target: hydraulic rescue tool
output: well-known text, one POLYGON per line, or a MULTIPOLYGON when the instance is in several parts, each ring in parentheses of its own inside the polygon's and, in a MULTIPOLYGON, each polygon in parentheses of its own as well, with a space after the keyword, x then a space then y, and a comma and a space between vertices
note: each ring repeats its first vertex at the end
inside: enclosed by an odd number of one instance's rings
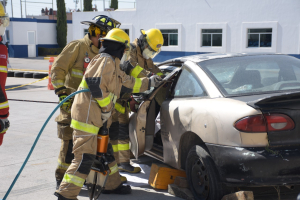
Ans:
POLYGON ((113 150, 111 144, 109 144, 109 132, 107 126, 107 122, 105 122, 98 132, 97 141, 97 152, 96 157, 93 164, 91 168, 91 171, 86 180, 86 183, 90 200, 97 200, 101 193, 105 188, 105 185, 107 180, 110 173, 110 169, 108 165, 114 161, 115 160, 113 156, 113 150))

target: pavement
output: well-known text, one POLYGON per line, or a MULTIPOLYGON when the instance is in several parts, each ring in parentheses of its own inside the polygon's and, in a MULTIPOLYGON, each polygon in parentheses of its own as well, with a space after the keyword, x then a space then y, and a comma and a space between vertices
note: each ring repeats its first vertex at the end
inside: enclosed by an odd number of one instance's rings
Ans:
MULTIPOLYGON (((49 115, 57 105, 58 99, 53 90, 47 90, 48 79, 39 82, 19 88, 7 91, 10 107, 10 114, 9 119, 12 125, 4 136, 4 140, 0 150, 0 199, 3 198, 10 185, 17 174, 32 146, 42 126, 49 115), (38 102, 29 102, 31 101, 40 101, 38 102)), ((27 164, 16 183, 7 200, 58 200, 53 194, 56 186, 54 173, 57 163, 57 159, 60 147, 60 141, 57 137, 56 123, 54 119, 58 114, 58 110, 50 120, 39 140, 27 164)), ((157 161, 149 157, 144 156, 137 160, 132 160, 135 166, 140 166, 143 172, 136 174, 120 173, 128 178, 128 182, 132 187, 132 194, 128 195, 106 195, 102 194, 99 199, 104 200, 108 199, 123 200, 141 199, 146 200, 150 199, 163 200, 175 200, 180 199, 169 194, 164 190, 157 190, 152 188, 148 183, 149 174, 152 163, 157 161)), ((30 59, 10 58, 10 63, 11 69, 15 69, 48 70, 49 61, 42 58, 30 59)), ((270 199, 277 199, 277 194, 275 188, 256 188, 254 193, 255 199, 259 199, 263 200, 270 199)), ((36 81, 37 79, 8 77, 6 85, 6 89, 36 81)), ((300 189, 296 187, 292 193, 286 188, 282 188, 281 200, 295 200, 300 189)), ((87 190, 83 189, 80 193, 78 199, 81 200, 88 200, 88 195, 87 190)), ((248 188, 245 190, 253 190, 248 188)))
MULTIPOLYGON (((0 150, 0 200, 5 194, 18 172, 31 148, 40 130, 47 118, 56 106, 58 99, 53 90, 47 90, 48 79, 39 82, 19 88, 7 91, 10 108, 10 114, 9 118, 11 125, 8 131, 4 136, 4 140, 0 150), (39 103, 29 101, 40 101, 39 103)), ((57 129, 54 119, 59 113, 58 110, 51 119, 42 134, 28 162, 7 199, 8 200, 58 200, 53 194, 56 186, 54 173, 56 168, 58 155, 60 147, 60 141, 57 137, 57 129)), ((143 171, 135 176, 128 173, 121 173, 128 178, 128 182, 132 187, 132 194, 124 196, 122 195, 106 195, 102 194, 99 199, 114 199, 118 200, 135 199, 142 199, 173 200, 180 199, 168 194, 166 190, 155 190, 148 184, 148 180, 152 162, 159 162, 149 157, 144 157, 139 160, 133 160, 135 166, 140 166, 143 171)), ((9 70, 20 69, 48 70, 49 61, 40 58, 32 59, 10 58, 10 66, 9 70)), ((36 81, 36 79, 28 78, 7 77, 6 89, 29 83, 36 81)), ((87 190, 83 189, 79 195, 78 200, 88 200, 88 195, 87 190)))

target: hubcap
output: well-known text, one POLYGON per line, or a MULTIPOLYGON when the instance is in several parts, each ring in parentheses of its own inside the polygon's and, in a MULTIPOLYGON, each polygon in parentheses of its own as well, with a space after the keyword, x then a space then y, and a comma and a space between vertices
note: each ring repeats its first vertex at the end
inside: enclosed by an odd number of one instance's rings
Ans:
POLYGON ((201 199, 207 199, 209 192, 209 179, 208 172, 204 165, 202 163, 199 158, 196 159, 192 167, 191 175, 192 179, 193 187, 195 191, 201 199))

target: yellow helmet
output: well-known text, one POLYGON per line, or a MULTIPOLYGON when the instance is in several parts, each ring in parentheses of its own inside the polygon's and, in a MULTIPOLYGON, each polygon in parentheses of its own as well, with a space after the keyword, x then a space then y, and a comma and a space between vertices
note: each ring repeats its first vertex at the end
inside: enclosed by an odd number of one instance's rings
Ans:
POLYGON ((130 39, 126 32, 121 29, 117 28, 112 28, 114 29, 110 30, 104 38, 102 38, 102 40, 106 40, 115 41, 126 45, 127 48, 131 47, 129 46, 130 42, 130 39))
POLYGON ((0 17, 5 17, 6 15, 4 8, 4 7, 0 1, 0 17))
MULTIPOLYGON (((2 3, 0 1, 0 26, 7 27, 9 24, 9 18, 7 13, 5 13, 4 7, 2 3)), ((2 36, 2 33, 1 34, 2 36)))
POLYGON ((152 49, 157 52, 161 47, 163 45, 164 41, 161 31, 158 29, 150 29, 146 31, 145 32, 142 28, 141 31, 141 32, 145 37, 147 41, 147 42, 152 49))

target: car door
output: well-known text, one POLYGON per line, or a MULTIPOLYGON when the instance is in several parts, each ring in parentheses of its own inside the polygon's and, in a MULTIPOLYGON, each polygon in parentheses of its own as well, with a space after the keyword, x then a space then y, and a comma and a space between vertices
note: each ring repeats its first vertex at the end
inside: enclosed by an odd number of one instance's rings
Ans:
POLYGON ((202 83, 193 68, 185 64, 182 68, 181 74, 179 76, 175 86, 171 88, 171 95, 169 99, 165 100, 162 104, 160 111, 161 129, 161 134, 163 145, 163 154, 164 162, 176 168, 180 168, 179 162, 180 146, 179 148, 181 137, 185 132, 195 132, 195 128, 199 130, 200 125, 195 123, 201 121, 209 120, 206 107, 200 102, 204 101, 207 102, 208 98, 208 94, 204 88, 202 83))
POLYGON ((144 154, 144 152, 151 149, 153 144, 154 135, 155 127, 155 119, 156 115, 155 110, 155 102, 154 98, 157 93, 166 83, 180 72, 181 68, 175 69, 164 78, 160 86, 156 88, 150 93, 144 97, 144 101, 140 105, 137 113, 133 113, 130 117, 129 128, 129 134, 131 146, 130 147, 133 154, 136 158, 144 154))

